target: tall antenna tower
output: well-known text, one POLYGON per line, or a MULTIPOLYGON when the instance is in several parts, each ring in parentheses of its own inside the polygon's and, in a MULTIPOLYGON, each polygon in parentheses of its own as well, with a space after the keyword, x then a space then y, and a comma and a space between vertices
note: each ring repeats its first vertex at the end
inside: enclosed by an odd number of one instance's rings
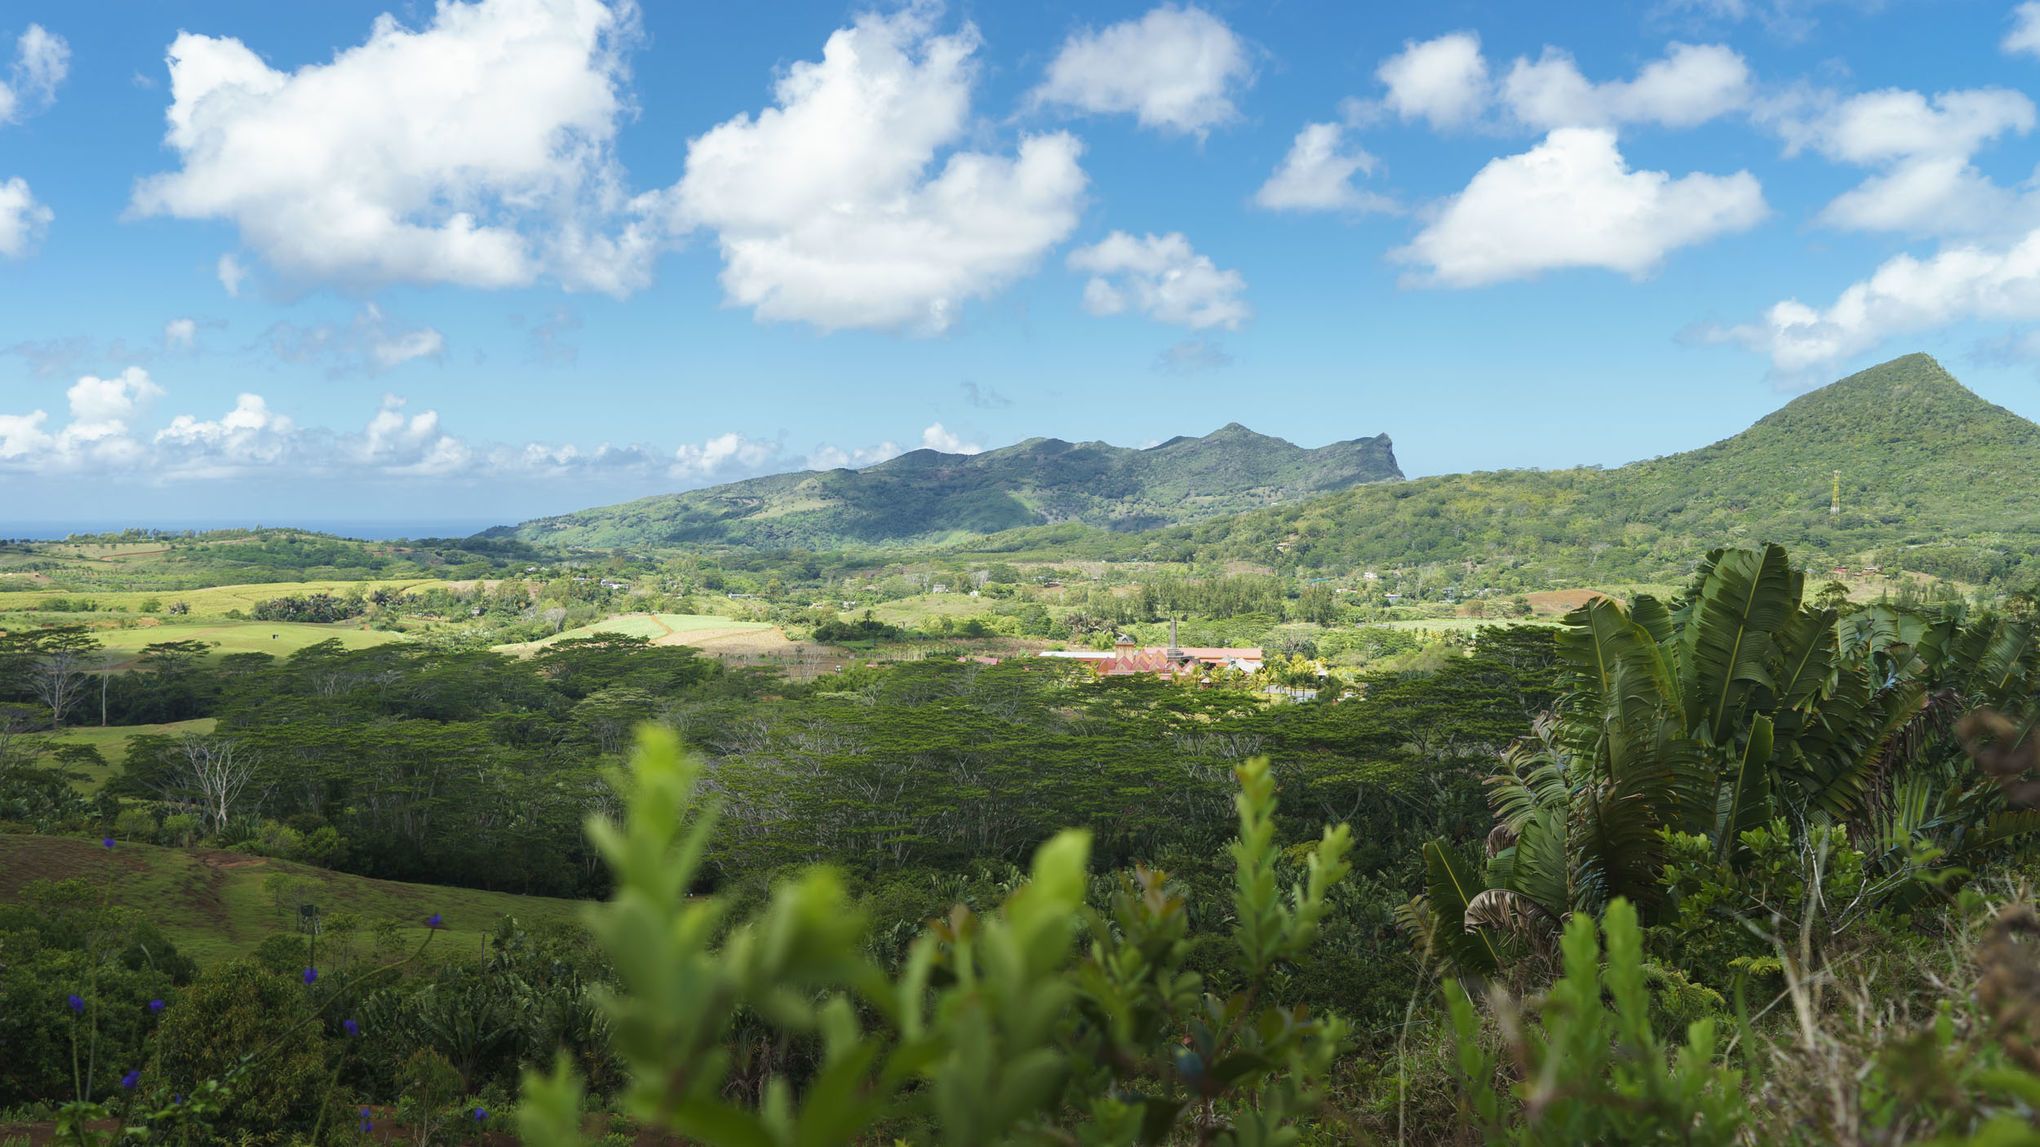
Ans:
POLYGON ((1838 516, 1841 508, 1840 497, 1840 478, 1842 473, 1838 470, 1834 470, 1832 477, 1832 492, 1830 512, 1831 517, 1838 516))

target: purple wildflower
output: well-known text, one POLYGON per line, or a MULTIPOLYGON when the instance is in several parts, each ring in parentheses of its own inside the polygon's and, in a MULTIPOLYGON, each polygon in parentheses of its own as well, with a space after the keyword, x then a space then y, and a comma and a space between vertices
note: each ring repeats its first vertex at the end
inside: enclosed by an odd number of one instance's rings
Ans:
POLYGON ((359 1035, 359 1026, 356 1020, 348 1018, 342 1021, 342 1027, 344 1034, 350 1037, 354 1037, 359 1035))
POLYGON ((142 1074, 137 1070, 130 1070, 121 1077, 120 1084, 123 1089, 132 1090, 138 1085, 142 1074))
POLYGON ((478 1106, 474 1109, 473 1114, 474 1119, 479 1123, 485 1121, 488 1117, 488 1112, 483 1108, 478 1106))
POLYGON ((441 913, 435 913, 426 918, 425 922, 425 926, 430 929, 439 929, 443 927, 443 919, 441 913))
POLYGON ((86 1005, 86 1001, 80 996, 74 993, 67 996, 67 1005, 74 1014, 81 1014, 85 1011, 86 1005))
POLYGON ((108 836, 101 839, 103 847, 110 850, 114 848, 116 844, 115 838, 108 836))
POLYGON ((159 998, 153 998, 148 1003, 148 1010, 152 1013, 160 1013, 165 1007, 165 1001, 159 998))
POLYGON ((373 1123, 371 1117, 371 1109, 363 1106, 359 1111, 359 1128, 362 1134, 369 1134, 373 1129, 373 1123))
POLYGON ((318 973, 316 969, 308 966, 304 971, 302 976, 303 982, 307 985, 311 985, 315 983, 318 977, 318 973))

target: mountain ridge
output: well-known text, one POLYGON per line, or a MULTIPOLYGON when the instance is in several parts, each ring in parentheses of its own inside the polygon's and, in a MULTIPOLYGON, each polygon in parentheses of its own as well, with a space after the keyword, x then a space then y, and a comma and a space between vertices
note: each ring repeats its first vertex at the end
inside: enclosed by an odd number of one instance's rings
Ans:
POLYGON ((971 455, 918 448, 869 467, 790 472, 538 519, 485 531, 483 536, 578 546, 720 544, 782 549, 941 543, 1020 527, 1074 522, 1117 531, 1140 530, 1217 516, 1372 482, 1402 478, 1386 434, 1304 448, 1231 422, 1202 437, 1179 436, 1143 449, 1041 436, 971 455))
MULTIPOLYGON (((655 513, 666 499, 691 500, 680 540, 782 549, 912 543, 963 552, 1201 562, 1233 561, 1314 570, 1457 565, 1489 582, 1533 586, 1591 580, 1682 578, 1697 555, 1717 546, 1779 541, 1812 563, 1896 563, 1975 583, 2024 572, 2040 579, 2040 426, 1971 392, 1927 354, 1910 354, 1870 367, 1795 398, 1738 433, 1695 449, 1612 467, 1484 471, 1377 482, 1350 482, 1329 491, 1246 489, 1228 460, 1264 455, 1269 441, 1298 454, 1314 454, 1231 423, 1201 438, 1176 438, 1141 451, 1041 437, 971 457, 920 451, 871 469, 781 475, 498 530, 527 541, 574 541, 578 518, 608 516, 589 544, 658 544, 676 532, 655 513), (935 479, 961 468, 1015 464, 1067 466, 1095 512, 1085 514, 1041 491, 992 482, 932 503, 910 484, 889 490, 889 468, 935 479), (1148 499, 1174 499, 1175 521, 1099 496, 1082 464, 1114 453, 1164 461, 1167 479, 1142 488, 1148 499), (773 531, 771 521, 833 506, 829 476, 874 474, 882 480, 864 493, 862 518, 820 541, 815 530, 773 531), (939 530, 913 529, 933 506, 939 530), (1196 495, 1229 480, 1226 497, 1196 495), (552 521, 570 521, 565 532, 532 528, 552 521), (1839 470, 1841 512, 1829 512, 1839 470)), ((1369 448, 1392 460, 1392 442, 1386 434, 1323 448, 1369 448)))
MULTIPOLYGON (((1894 563, 1971 582, 2039 574, 2040 512, 2040 426, 1971 392, 1927 354, 1911 354, 1879 364, 1796 398, 1739 433, 1696 449, 1611 467, 1484 471, 1410 479, 1389 488, 1354 488, 1298 503, 1123 539, 1087 539, 1084 547, 1093 555, 1164 560, 1235 560, 1325 570, 1455 564, 1496 581, 1496 571, 1514 571, 1527 586, 1597 578, 1682 578, 1697 555, 1717 546, 1779 541, 1810 562, 1894 563), (1836 470, 1840 472, 1840 513, 1832 512, 1836 470)), ((1008 552, 1031 545, 1024 532, 985 539, 978 548, 1008 552)))

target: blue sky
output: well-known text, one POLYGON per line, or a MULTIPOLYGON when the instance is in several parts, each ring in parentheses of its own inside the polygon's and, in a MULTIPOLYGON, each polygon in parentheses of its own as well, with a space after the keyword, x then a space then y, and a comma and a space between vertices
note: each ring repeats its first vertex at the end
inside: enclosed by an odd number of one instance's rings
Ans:
POLYGON ((1141 445, 1235 421, 1309 445, 1387 431, 1408 473, 1625 461, 1700 445, 1735 431, 1806 388, 1901 352, 1928 350, 1989 399, 2040 416, 2040 191, 2033 190, 2040 5, 1978 0, 1693 0, 1640 4, 976 4, 711 6, 613 0, 278 4, 13 1, 0 24, 0 520, 505 520, 801 466, 862 463, 922 445, 969 450, 1041 435, 1141 445))

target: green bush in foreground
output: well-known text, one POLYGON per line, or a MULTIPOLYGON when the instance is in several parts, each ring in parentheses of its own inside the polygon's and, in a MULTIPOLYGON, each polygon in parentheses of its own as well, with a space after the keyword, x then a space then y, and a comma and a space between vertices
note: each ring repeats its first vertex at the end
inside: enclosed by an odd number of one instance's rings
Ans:
MULTIPOLYGON (((667 733, 647 732, 641 741, 626 821, 590 825, 617 878, 616 896, 593 915, 596 933, 615 961, 622 990, 605 1002, 617 1048, 633 1072, 625 1109, 648 1126, 714 1145, 835 1144, 909 1133, 919 1140, 974 1145, 1017 1142, 1285 1144, 1299 1142, 1298 1122, 1319 1108, 1324 1079, 1347 1036, 1343 1023, 1283 1002, 1282 968, 1309 950, 1333 886, 1347 875, 1348 830, 1330 828, 1305 857, 1306 878, 1286 890, 1277 881, 1273 780, 1264 759, 1240 767, 1232 935, 1236 981, 1223 992, 1184 969, 1190 946, 1185 906, 1161 873, 1143 868, 1123 880, 1107 913, 1085 907, 1089 837, 1065 831, 1036 852, 1030 880, 984 917, 959 908, 921 932, 895 977, 863 956, 864 927, 834 873, 819 869, 780 889, 757 915, 730 925, 719 898, 689 898, 714 819, 696 806, 697 766, 667 733), (741 1020, 814 1048, 810 1078, 769 1077, 755 1105, 730 1102, 728 1032, 741 1020)), ((581 1086, 564 1068, 550 1078, 528 1077, 518 1126, 526 1142, 545 1145, 581 1143, 581 1086)))

